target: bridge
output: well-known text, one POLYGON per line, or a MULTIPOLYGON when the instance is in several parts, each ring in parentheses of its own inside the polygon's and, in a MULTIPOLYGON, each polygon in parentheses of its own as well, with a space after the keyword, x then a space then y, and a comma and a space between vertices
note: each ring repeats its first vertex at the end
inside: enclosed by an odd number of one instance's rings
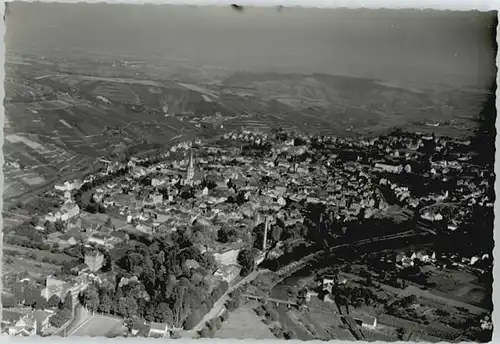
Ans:
POLYGON ((283 300, 269 297, 265 296, 261 296, 246 294, 242 294, 242 297, 246 300, 254 300, 275 303, 277 307, 279 304, 285 305, 289 308, 292 306, 299 306, 298 302, 293 301, 283 300))

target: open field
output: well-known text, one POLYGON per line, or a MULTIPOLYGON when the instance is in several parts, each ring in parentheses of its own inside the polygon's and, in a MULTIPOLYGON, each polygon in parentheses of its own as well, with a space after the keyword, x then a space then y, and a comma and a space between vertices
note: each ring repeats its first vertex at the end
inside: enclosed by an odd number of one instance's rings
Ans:
POLYGON ((470 273, 465 271, 445 269, 437 269, 433 267, 425 267, 425 271, 429 271, 431 273, 428 279, 429 282, 436 283, 436 287, 431 290, 431 293, 441 296, 445 295, 449 298, 474 305, 481 305, 485 297, 487 297, 484 287, 480 286, 477 282, 477 277, 470 273))
POLYGON ((215 338, 222 339, 246 339, 250 338, 255 339, 275 339, 275 336, 272 334, 267 325, 262 322, 261 318, 256 315, 253 309, 259 304, 256 302, 248 302, 243 305, 233 312, 231 312, 229 317, 223 324, 221 329, 215 334, 215 338))
POLYGON ((97 314, 92 316, 85 321, 77 327, 72 331, 71 336, 79 336, 102 337, 112 337, 123 333, 124 329, 123 323, 123 319, 107 316, 97 314))
POLYGON ((26 258, 22 256, 15 256, 11 257, 3 256, 3 275, 7 275, 13 273, 17 273, 25 271, 28 271, 31 276, 36 279, 40 278, 44 278, 55 273, 60 271, 61 267, 57 265, 42 262, 37 260, 31 259, 26 258))
POLYGON ((53 264, 57 262, 58 264, 62 264, 66 262, 76 259, 63 253, 52 253, 49 251, 21 247, 8 244, 4 243, 3 248, 4 256, 14 256, 21 255, 26 257, 29 256, 34 255, 36 256, 36 260, 40 262, 46 259, 53 264))

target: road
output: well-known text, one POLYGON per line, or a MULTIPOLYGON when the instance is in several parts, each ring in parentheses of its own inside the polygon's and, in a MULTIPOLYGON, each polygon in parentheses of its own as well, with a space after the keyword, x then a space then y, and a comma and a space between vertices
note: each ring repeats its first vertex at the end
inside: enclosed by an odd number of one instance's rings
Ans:
POLYGON ((206 322, 211 320, 221 312, 226 302, 229 298, 229 294, 240 286, 252 281, 261 274, 269 271, 268 270, 263 270, 258 270, 254 271, 240 281, 229 288, 220 299, 216 302, 212 308, 196 326, 192 329, 186 332, 195 332, 199 331, 204 327, 206 322))
POLYGON ((90 314, 84 307, 79 304, 75 306, 74 311, 74 317, 71 323, 67 326, 65 330, 57 334, 60 336, 66 337, 69 336, 82 326, 91 318, 90 314))

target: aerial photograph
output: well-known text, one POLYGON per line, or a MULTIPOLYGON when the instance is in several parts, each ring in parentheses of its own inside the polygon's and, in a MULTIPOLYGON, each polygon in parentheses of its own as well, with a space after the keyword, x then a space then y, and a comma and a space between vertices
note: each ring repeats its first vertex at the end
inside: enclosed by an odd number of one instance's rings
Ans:
POLYGON ((5 66, 1 333, 10 336, 102 337, 106 338, 338 340, 440 342, 490 342, 493 334, 493 263, 496 58, 496 12, 401 9, 317 9, 311 8, 82 3, 14 2, 6 3, 5 66))

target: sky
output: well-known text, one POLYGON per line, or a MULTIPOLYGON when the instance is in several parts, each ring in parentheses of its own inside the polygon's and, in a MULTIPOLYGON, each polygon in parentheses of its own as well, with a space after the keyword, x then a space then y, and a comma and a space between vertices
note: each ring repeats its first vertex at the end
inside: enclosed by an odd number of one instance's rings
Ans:
POLYGON ((494 75, 494 56, 489 26, 494 24, 493 13, 407 10, 384 10, 312 9, 286 8, 279 12, 272 8, 245 8, 245 12, 237 12, 227 7, 205 7, 160 5, 139 5, 19 3, 9 3, 5 41, 7 52, 29 49, 43 52, 79 50, 110 54, 128 54, 140 59, 163 58, 182 58, 195 64, 203 64, 253 72, 322 73, 374 78, 390 81, 420 83, 435 82, 480 88, 488 87, 494 75))

